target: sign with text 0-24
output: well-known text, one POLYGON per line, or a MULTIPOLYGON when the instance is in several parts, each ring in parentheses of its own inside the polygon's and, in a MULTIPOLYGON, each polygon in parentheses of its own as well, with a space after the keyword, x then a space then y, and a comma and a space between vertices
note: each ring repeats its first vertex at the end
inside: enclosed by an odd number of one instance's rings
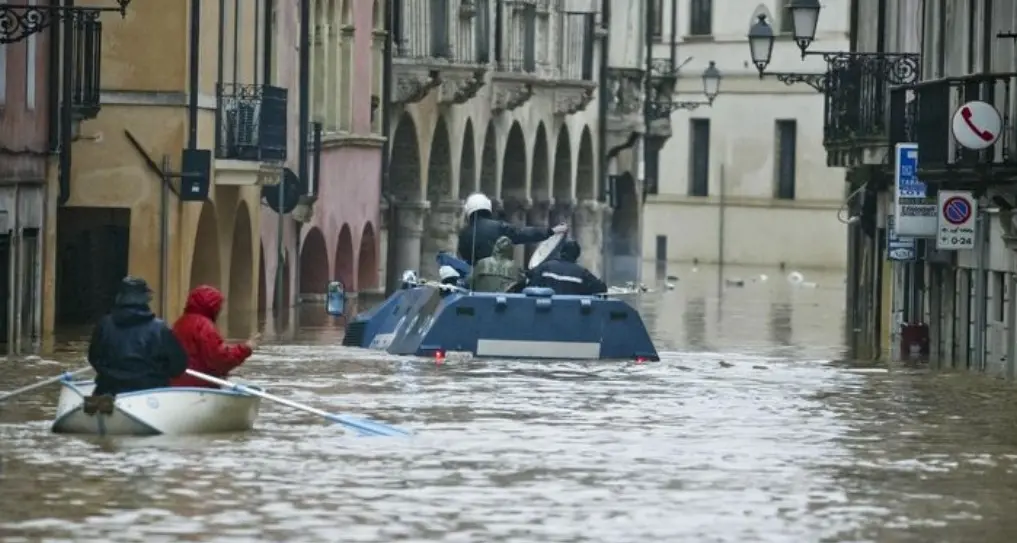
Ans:
POLYGON ((898 143, 895 148, 895 196, 894 203, 895 233, 900 236, 915 237, 934 237, 937 233, 937 206, 927 195, 926 185, 918 179, 918 145, 914 143, 898 143))
POLYGON ((968 250, 974 248, 976 228, 977 204, 970 191, 940 191, 938 195, 938 208, 936 246, 937 250, 968 250))

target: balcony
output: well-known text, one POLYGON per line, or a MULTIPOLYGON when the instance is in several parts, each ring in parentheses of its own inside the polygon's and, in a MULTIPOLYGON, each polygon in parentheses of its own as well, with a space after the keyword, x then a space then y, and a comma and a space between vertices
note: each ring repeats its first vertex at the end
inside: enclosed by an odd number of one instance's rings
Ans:
POLYGON ((919 171, 923 181, 931 183, 949 182, 951 186, 976 185, 982 187, 996 183, 1008 183, 1017 173, 1017 141, 1014 137, 1013 117, 1017 108, 1013 93, 1017 73, 988 73, 926 81, 894 89, 891 98, 892 106, 890 144, 907 141, 919 143, 920 163, 919 171), (995 106, 1002 116, 1002 131, 998 140, 984 150, 970 150, 959 145, 952 134, 953 117, 960 107, 971 101, 982 101, 995 106))
POLYGON ((890 86, 911 84, 918 80, 920 56, 916 54, 901 54, 881 53, 854 55, 831 55, 828 59, 828 68, 824 83, 824 146, 827 151, 827 162, 829 166, 844 167, 853 165, 882 163, 885 155, 885 145, 889 132, 890 86))
POLYGON ((101 11, 83 11, 69 13, 65 16, 71 18, 71 29, 70 38, 74 52, 70 67, 71 83, 70 104, 75 120, 95 119, 100 111, 100 67, 102 35, 102 26, 99 18, 101 11))
POLYGON ((631 133, 642 133, 644 129, 643 81, 644 71, 637 68, 609 68, 607 75, 607 85, 609 92, 607 110, 607 130, 611 133, 616 133, 626 141, 631 133))
POLYGON ((583 110, 592 100, 596 86, 594 55, 596 41, 602 35, 596 25, 595 13, 565 11, 565 0, 498 0, 495 10, 494 61, 496 69, 493 75, 492 110, 497 113, 518 108, 537 92, 546 92, 552 96, 556 114, 567 115, 583 110))
POLYGON ((216 170, 216 184, 224 185, 274 184, 278 182, 282 164, 287 158, 287 127, 288 89, 267 85, 220 83, 217 87, 216 137, 215 146, 216 170), (251 173, 257 173, 252 179, 251 173))
POLYGON ((395 79, 390 99, 393 104, 406 104, 420 101, 437 87, 441 104, 459 104, 473 98, 484 84, 484 77, 490 60, 489 41, 491 22, 491 11, 488 7, 488 0, 452 0, 441 2, 426 0, 398 0, 394 3, 393 70, 395 79))

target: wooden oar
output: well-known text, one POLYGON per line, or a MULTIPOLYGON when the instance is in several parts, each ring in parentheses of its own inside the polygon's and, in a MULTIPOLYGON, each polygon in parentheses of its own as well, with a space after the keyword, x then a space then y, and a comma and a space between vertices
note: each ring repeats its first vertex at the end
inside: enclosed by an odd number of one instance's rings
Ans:
POLYGON ((345 426, 366 435, 383 436, 402 436, 411 435, 408 431, 384 424, 343 415, 332 414, 321 410, 266 393, 262 391, 196 371, 188 369, 187 374, 210 383, 246 394, 256 396, 299 410, 320 416, 328 420, 345 426))
POLYGON ((35 390, 61 381, 92 370, 91 366, 87 366, 71 372, 66 372, 58 376, 42 380, 34 384, 26 386, 4 394, 0 394, 0 402, 21 394, 35 390))

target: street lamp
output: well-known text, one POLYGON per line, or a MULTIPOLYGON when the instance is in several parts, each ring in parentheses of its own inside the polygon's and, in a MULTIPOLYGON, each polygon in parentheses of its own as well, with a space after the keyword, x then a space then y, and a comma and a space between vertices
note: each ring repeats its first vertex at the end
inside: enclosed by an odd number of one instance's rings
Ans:
POLYGON ((767 23, 765 14, 758 14, 756 23, 750 26, 748 37, 751 58, 753 63, 759 72, 761 79, 766 66, 770 63, 775 42, 775 36, 772 27, 767 23))
POLYGON ((804 57, 807 49, 815 38, 821 6, 819 0, 791 0, 789 7, 793 27, 792 32, 794 41, 796 42, 804 57))
POLYGON ((707 67, 702 76, 703 81, 704 93, 710 103, 719 95, 722 76, 714 61, 709 61, 708 67, 707 67))

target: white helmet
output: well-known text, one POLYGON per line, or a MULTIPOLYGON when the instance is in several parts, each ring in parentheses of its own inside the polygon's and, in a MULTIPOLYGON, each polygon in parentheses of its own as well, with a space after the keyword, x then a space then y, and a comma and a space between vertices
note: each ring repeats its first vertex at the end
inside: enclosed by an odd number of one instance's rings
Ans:
POLYGON ((453 278, 459 278, 460 276, 456 270, 450 266, 445 265, 440 267, 438 271, 441 280, 445 280, 453 278))
POLYGON ((467 197, 463 208, 464 214, 467 218, 477 211, 492 211, 492 202, 488 197, 481 193, 473 193, 467 197))

